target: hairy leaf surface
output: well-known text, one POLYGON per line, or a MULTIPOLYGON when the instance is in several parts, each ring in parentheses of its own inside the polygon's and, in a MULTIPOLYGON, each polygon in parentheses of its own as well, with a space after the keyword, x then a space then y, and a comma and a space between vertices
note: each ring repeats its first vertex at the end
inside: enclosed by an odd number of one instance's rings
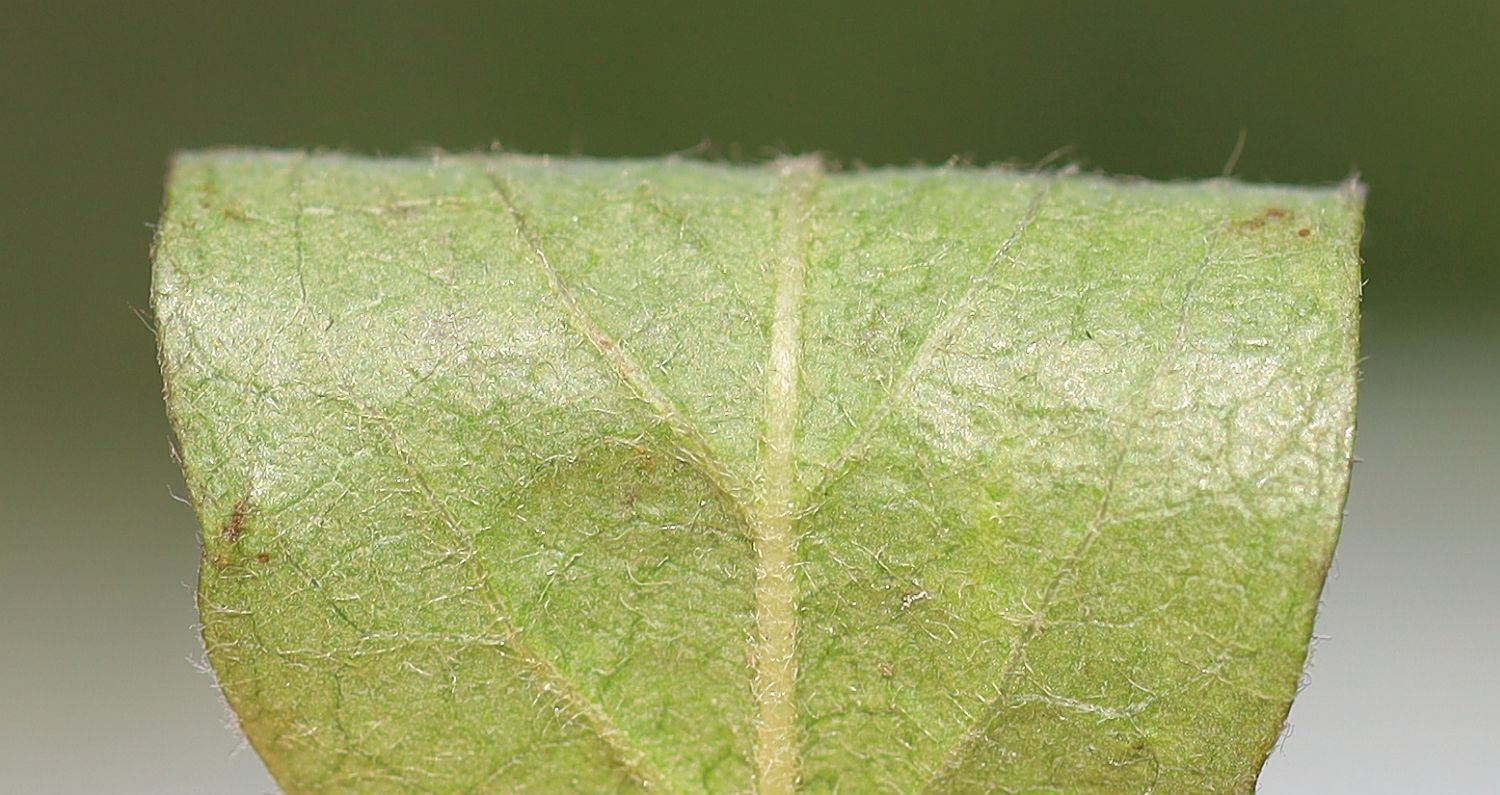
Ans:
POLYGON ((1361 196, 1357 185, 1325 190, 1113 180, 1070 173, 946 168, 832 172, 805 158, 755 166, 494 156, 372 160, 330 155, 216 152, 178 158, 158 241, 154 295, 170 412, 204 535, 200 598, 207 653, 251 741, 288 792, 1249 792, 1294 696, 1347 485, 1353 431, 1361 196))

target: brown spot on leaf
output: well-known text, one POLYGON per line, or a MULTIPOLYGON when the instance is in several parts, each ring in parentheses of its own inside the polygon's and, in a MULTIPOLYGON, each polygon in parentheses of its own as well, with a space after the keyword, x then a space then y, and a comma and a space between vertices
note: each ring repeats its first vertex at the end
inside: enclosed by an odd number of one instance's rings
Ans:
POLYGON ((1311 236, 1312 232, 1311 228, 1303 227, 1298 230, 1298 235, 1301 237, 1306 237, 1311 236))
POLYGON ((241 537, 245 530, 246 519, 250 509, 248 496, 237 502, 233 508, 230 517, 221 528, 220 535, 225 542, 233 545, 241 537))
POLYGON ((633 446, 633 461, 637 468, 647 473, 652 472, 657 468, 658 463, 658 459, 649 449, 644 446, 633 446))
POLYGON ((1272 207, 1265 209, 1260 215, 1238 221, 1233 225, 1234 229, 1244 232, 1259 230, 1272 220, 1284 218, 1290 216, 1290 211, 1280 207, 1272 207))
POLYGON ((271 555, 267 553, 261 553, 256 555, 256 559, 259 563, 264 564, 268 563, 271 559, 271 555))

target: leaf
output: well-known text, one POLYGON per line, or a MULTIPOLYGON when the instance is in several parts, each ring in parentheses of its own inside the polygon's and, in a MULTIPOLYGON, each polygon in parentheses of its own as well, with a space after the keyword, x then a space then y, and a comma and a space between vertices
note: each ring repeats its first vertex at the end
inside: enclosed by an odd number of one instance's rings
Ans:
POLYGON ((1298 681, 1347 486, 1353 427, 1361 190, 1152 183, 1076 175, 944 168, 827 173, 811 159, 750 166, 498 156, 371 160, 331 155, 219 152, 178 158, 158 241, 154 293, 169 408, 204 535, 200 599, 207 652, 250 740, 286 790, 410 792, 1248 792, 1277 736, 1298 681))

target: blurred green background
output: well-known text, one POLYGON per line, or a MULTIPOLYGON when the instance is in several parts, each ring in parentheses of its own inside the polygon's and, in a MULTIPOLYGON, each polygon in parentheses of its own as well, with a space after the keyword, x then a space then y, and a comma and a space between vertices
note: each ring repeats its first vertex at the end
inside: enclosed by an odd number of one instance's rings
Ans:
POLYGON ((1500 4, 1490 2, 1112 3, 610 3, 489 4, 280 2, 0 3, 0 598, 0 791, 248 793, 273 789, 252 752, 242 748, 208 676, 195 669, 195 527, 172 462, 147 324, 148 247, 166 159, 174 149, 230 144, 405 154, 431 147, 644 156, 706 144, 712 154, 748 158, 813 149, 862 163, 1035 161, 1064 145, 1085 168, 1171 179, 1219 175, 1244 130, 1236 174, 1246 180, 1327 183, 1358 171, 1370 185, 1360 455, 1345 533, 1319 622, 1320 641, 1288 735, 1263 776, 1263 793, 1480 792, 1492 786, 1500 707, 1497 560, 1500 556, 1500 396, 1497 225, 1500 221, 1500 4))

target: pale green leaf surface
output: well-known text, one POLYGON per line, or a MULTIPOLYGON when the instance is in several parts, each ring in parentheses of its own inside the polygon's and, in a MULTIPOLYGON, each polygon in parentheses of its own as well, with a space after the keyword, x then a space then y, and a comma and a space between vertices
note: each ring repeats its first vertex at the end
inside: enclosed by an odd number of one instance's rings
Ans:
POLYGON ((397 160, 230 152, 181 156, 174 167, 156 253, 155 301, 170 410, 204 533, 200 602, 208 654, 249 738, 287 791, 472 792, 1231 792, 1251 790, 1296 689, 1349 478, 1356 368, 1360 190, 1249 187, 1227 181, 1169 184, 960 168, 828 173, 808 159, 756 166, 495 156, 397 160))

